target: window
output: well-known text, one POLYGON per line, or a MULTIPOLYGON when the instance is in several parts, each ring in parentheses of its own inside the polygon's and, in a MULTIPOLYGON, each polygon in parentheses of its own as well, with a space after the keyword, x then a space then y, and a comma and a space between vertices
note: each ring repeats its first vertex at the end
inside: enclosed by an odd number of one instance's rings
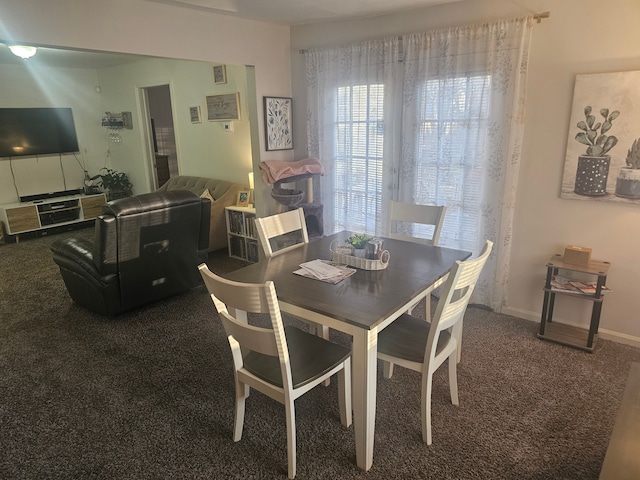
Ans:
MULTIPOLYGON (((416 204, 444 204, 447 208, 440 244, 454 246, 471 250, 476 247, 479 234, 481 212, 477 205, 481 205, 482 173, 486 166, 486 140, 488 132, 488 117, 491 77, 486 75, 427 80, 419 85, 417 95, 419 104, 418 115, 420 116, 415 148, 415 172, 413 189, 416 204)), ((428 227, 415 226, 414 236, 426 236, 428 227)))
POLYGON ((334 212, 335 224, 334 231, 348 229, 360 232, 374 233, 380 216, 382 200, 382 182, 384 135, 384 85, 377 84, 338 87, 337 97, 335 131, 335 145, 334 212))

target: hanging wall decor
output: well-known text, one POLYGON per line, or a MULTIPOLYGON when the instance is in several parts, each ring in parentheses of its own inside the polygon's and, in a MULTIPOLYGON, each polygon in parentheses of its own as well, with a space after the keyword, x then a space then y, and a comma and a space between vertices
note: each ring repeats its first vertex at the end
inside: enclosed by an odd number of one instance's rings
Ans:
POLYGON ((264 97, 264 111, 266 150, 284 150, 293 149, 292 122, 292 99, 281 97, 264 97))
POLYGON ((237 91, 236 93, 206 96, 207 114, 207 120, 212 121, 240 120, 240 103, 239 94, 237 91))
POLYGON ((570 199, 640 203, 640 92, 637 87, 640 83, 640 71, 631 71, 600 74, 577 75, 576 77, 561 192, 561 197, 570 199))

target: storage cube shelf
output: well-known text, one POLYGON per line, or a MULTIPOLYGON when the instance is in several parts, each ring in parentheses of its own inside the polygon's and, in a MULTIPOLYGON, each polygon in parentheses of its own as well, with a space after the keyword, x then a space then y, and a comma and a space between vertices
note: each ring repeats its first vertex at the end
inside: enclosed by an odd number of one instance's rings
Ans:
POLYGON ((229 257, 238 258, 250 262, 258 262, 259 256, 257 233, 255 227, 255 209, 248 207, 237 207, 234 206, 225 208, 225 213, 227 229, 229 257))

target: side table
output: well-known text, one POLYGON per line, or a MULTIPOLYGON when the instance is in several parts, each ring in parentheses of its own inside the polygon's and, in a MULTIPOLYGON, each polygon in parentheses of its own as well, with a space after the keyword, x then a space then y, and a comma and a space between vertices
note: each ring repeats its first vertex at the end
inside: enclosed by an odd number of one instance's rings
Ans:
POLYGON ((610 262, 591 260, 588 266, 582 266, 565 263, 562 255, 554 255, 547 264, 547 272, 544 290, 544 300, 538 337, 543 339, 593 352, 599 325, 605 286, 610 262), (552 322, 556 294, 567 295, 593 302, 590 324, 588 330, 581 328, 557 322, 552 322), (553 284, 553 279, 560 271, 573 272, 579 272, 592 279, 596 278, 594 291, 572 290, 561 288, 553 284))

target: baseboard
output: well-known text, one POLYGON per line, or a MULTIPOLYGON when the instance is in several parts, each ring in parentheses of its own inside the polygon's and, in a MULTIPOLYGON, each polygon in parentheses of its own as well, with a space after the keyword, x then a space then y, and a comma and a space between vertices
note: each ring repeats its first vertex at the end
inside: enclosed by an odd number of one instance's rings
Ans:
MULTIPOLYGON (((640 347, 640 337, 625 334, 601 328, 598 329, 598 336, 601 338, 636 347, 640 347)), ((533 312, 520 309, 507 307, 508 308, 503 308, 501 313, 523 319, 539 323, 541 315, 539 312, 533 312)), ((584 325, 562 319, 555 319, 559 322, 578 327, 584 327, 584 325)))

